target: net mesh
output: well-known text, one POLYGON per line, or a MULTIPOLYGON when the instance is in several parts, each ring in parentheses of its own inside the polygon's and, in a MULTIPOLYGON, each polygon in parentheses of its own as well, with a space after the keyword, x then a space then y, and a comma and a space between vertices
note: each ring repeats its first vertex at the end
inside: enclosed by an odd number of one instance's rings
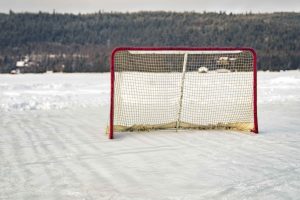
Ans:
POLYGON ((146 131, 158 129, 168 129, 172 128, 181 129, 232 129, 236 130, 249 131, 254 127, 253 104, 253 57, 252 52, 247 50, 225 51, 179 51, 175 50, 167 51, 154 51, 142 50, 136 51, 122 50, 116 52, 114 56, 114 74, 115 78, 114 85, 114 120, 113 127, 114 131, 146 131))

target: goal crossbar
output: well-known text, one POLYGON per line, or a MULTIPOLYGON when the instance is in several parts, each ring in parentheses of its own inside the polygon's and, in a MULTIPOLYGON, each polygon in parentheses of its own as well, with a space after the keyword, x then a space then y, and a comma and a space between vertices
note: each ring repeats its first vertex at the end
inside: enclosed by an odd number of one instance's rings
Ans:
POLYGON ((238 54, 242 52, 243 51, 237 50, 230 50, 226 51, 222 50, 212 51, 213 50, 208 50, 196 51, 198 50, 190 51, 183 51, 169 50, 165 50, 157 51, 159 50, 154 51, 150 50, 141 50, 143 51, 135 50, 129 50, 128 52, 131 54, 199 54, 197 55, 202 54, 238 54))

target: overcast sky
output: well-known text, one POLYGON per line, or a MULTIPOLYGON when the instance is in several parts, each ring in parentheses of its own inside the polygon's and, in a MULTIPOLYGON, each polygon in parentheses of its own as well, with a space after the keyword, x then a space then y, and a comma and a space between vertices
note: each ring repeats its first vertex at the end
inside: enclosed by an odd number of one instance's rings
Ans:
POLYGON ((105 11, 121 11, 123 12, 130 11, 128 12, 144 10, 151 11, 155 10, 174 11, 194 11, 198 12, 207 11, 222 11, 238 13, 251 11, 254 12, 264 12, 287 11, 291 11, 300 12, 300 0, 0 0, 0 12, 8 13, 10 9, 17 12, 23 12, 27 11, 32 12, 45 11, 52 12, 54 9, 56 12, 81 13, 87 13, 96 12, 100 10, 105 11))

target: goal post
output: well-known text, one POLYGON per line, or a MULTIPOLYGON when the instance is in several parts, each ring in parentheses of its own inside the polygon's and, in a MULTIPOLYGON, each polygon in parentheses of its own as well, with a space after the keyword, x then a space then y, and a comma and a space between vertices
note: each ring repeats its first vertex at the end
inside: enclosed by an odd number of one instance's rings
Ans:
POLYGON ((254 50, 250 48, 149 48, 122 47, 114 50, 111 56, 111 89, 110 122, 108 129, 109 138, 113 140, 114 132, 145 131, 164 129, 196 129, 200 130, 207 129, 223 129, 258 132, 257 111, 257 81, 256 54, 254 50))

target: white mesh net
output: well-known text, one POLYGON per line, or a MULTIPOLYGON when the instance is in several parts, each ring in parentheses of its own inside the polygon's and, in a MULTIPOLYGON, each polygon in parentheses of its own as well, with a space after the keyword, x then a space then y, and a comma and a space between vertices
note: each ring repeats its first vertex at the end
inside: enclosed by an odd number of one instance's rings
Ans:
POLYGON ((251 51, 247 50, 203 50, 199 51, 169 50, 118 50, 114 56, 114 94, 113 125, 114 131, 139 131, 170 128, 179 129, 233 129, 245 131, 249 131, 254 128, 254 117, 253 113, 254 99, 253 81, 254 57, 251 51))

